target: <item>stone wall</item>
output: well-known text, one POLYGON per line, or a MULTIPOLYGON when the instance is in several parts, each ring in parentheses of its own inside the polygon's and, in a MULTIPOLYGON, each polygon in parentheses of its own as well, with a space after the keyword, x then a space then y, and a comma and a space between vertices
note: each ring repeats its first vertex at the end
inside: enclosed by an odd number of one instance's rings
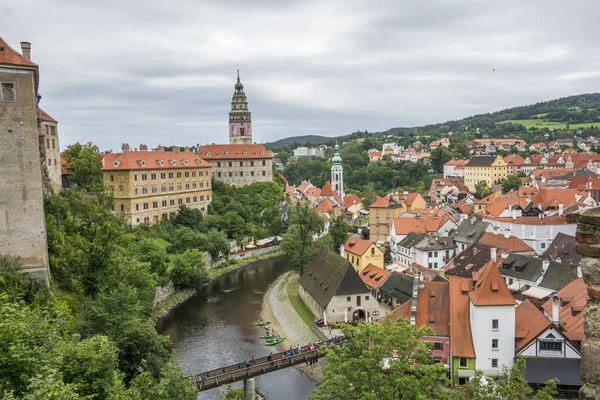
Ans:
MULTIPOLYGON (((245 252, 233 254, 228 257, 229 260, 240 260, 252 257, 264 255, 272 253, 281 249, 281 245, 271 245, 273 246, 264 247, 245 251, 245 252)), ((204 259, 206 264, 206 268, 209 269, 214 268, 225 262, 225 259, 218 259, 215 263, 211 265, 211 259, 210 254, 204 252, 204 259)))
POLYGON ((582 344, 581 378, 585 383, 580 392, 580 400, 591 400, 600 399, 600 351, 600 208, 596 208, 567 216, 569 222, 578 224, 577 235, 577 250, 582 256, 581 264, 583 277, 588 289, 588 300, 584 315, 584 327, 585 339, 582 344))
POLYGON ((174 285, 172 281, 169 281, 167 285, 159 287, 156 288, 155 298, 153 302, 153 308, 155 308, 168 298, 175 293, 175 289, 174 285))

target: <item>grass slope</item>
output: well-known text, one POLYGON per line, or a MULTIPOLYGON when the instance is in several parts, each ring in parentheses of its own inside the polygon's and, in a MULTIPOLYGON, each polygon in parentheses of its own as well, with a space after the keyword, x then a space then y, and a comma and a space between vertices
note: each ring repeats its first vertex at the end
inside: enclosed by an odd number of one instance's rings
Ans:
POLYGON ((301 298, 299 294, 298 285, 297 281, 288 283, 286 290, 287 290, 288 297, 292 305, 296 312, 301 318, 309 328, 312 327, 314 316, 310 310, 306 305, 301 298))
MULTIPOLYGON (((566 129, 567 125, 566 123, 558 122, 548 121, 537 119, 523 119, 519 120, 510 120, 499 122, 497 124, 503 124, 507 123, 520 124, 524 126, 528 129, 533 127, 542 129, 543 128, 566 129)), ((595 126, 600 127, 600 122, 592 122, 590 123, 568 124, 570 129, 586 128, 588 127, 595 126)))

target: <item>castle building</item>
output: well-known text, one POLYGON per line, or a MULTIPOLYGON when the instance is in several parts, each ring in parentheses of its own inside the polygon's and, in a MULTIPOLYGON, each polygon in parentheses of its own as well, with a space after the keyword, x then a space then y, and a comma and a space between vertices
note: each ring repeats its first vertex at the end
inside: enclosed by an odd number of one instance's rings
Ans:
POLYGON ((13 49, 0 37, 0 159, 2 159, 2 173, 0 179, 0 255, 18 257, 23 269, 34 280, 48 287, 49 281, 48 259, 44 211, 43 206, 43 185, 40 148, 41 146, 38 128, 38 103, 40 99, 38 95, 39 77, 38 65, 30 60, 31 44, 27 42, 21 42, 22 55, 13 49))
POLYGON ((48 176, 47 177, 53 192, 56 193, 62 190, 62 180, 60 154, 58 131, 58 122, 42 109, 38 107, 38 115, 41 151, 45 154, 45 165, 48 176))
POLYGON ((256 182, 273 181, 272 164, 273 156, 271 151, 267 150, 263 144, 252 143, 251 114, 248 110, 248 104, 244 89, 239 77, 239 71, 234 90, 229 117, 229 144, 215 144, 200 146, 198 150, 198 156, 212 165, 211 176, 216 180, 235 186, 244 186, 256 182))
POLYGON ((344 199, 343 182, 343 172, 342 159, 339 153, 339 147, 336 142, 334 153, 332 160, 331 175, 331 181, 334 189, 340 199, 344 199))
POLYGON ((164 219, 175 215, 181 205, 200 210, 206 213, 212 197, 210 170, 210 164, 200 158, 191 151, 180 151, 175 146, 172 151, 163 151, 161 147, 155 151, 148 151, 147 145, 140 145, 139 150, 131 151, 129 144, 123 144, 121 153, 107 153, 103 155, 103 165, 102 169, 104 181, 113 191, 115 200, 115 211, 121 213, 128 222, 133 226, 143 223, 157 223, 164 219))

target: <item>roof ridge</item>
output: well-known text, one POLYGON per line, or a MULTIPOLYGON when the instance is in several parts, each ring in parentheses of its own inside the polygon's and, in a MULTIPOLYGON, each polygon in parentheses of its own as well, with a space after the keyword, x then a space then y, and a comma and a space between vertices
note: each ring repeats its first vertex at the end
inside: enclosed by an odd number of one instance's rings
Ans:
POLYGON ((12 48, 1 36, 0 38, 0 48, 5 48, 0 54, 0 64, 18 65, 36 67, 39 65, 26 58, 20 53, 12 48), (9 50, 8 52, 5 50, 9 50))

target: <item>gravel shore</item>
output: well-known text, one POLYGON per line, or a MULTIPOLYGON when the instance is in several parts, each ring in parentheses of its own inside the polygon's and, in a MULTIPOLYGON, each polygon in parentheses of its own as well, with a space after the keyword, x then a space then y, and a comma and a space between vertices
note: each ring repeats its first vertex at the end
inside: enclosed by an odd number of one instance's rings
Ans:
MULTIPOLYGON (((298 277, 296 273, 289 272, 279 277, 268 289, 263 299, 262 318, 267 321, 271 321, 271 325, 281 336, 286 336, 286 340, 281 344, 277 346, 280 351, 289 349, 289 346, 305 345, 319 340, 316 334, 305 323, 296 312, 289 300, 286 289, 289 282, 297 282, 298 277)), ((313 366, 303 365, 295 366, 316 382, 321 383, 323 379, 323 359, 313 366)))

